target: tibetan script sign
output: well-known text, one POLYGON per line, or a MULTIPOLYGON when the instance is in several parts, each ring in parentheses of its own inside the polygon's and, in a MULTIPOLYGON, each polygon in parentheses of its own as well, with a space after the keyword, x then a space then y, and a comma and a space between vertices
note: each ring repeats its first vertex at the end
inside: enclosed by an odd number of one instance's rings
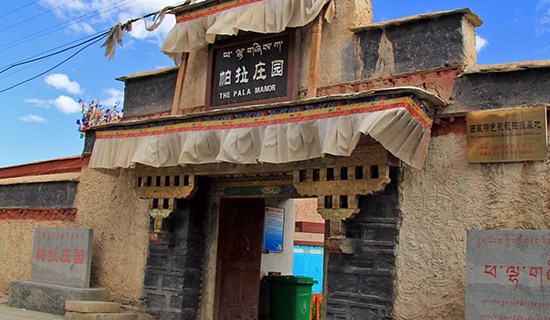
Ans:
POLYGON ((281 208, 271 207, 265 207, 264 232, 264 236, 263 249, 269 252, 277 252, 279 253, 283 251, 284 229, 284 218, 285 210, 281 208))
POLYGON ((295 97, 296 91, 294 83, 295 71, 295 32, 286 32, 281 34, 258 37, 231 38, 230 42, 222 42, 211 47, 209 54, 208 105, 213 108, 291 100, 295 97))
POLYGON ((539 231, 531 230, 504 230, 500 231, 468 231, 467 243, 466 319, 476 320, 481 319, 550 319, 550 230, 539 231))
POLYGON ((53 284, 72 287, 89 288, 92 256, 92 229, 86 229, 76 228, 72 229, 60 228, 35 228, 34 234, 33 255, 32 260, 31 281, 42 283, 53 284))
POLYGON ((472 163, 495 162, 507 162, 533 160, 545 160, 547 156, 547 132, 546 107, 526 107, 524 108, 492 110, 488 111, 468 112, 467 119, 468 159, 472 163))

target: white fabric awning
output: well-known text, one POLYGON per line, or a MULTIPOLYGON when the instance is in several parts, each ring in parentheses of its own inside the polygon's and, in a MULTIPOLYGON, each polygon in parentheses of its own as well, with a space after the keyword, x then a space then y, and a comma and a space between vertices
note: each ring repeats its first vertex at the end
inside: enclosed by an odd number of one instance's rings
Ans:
POLYGON ((240 30, 261 33, 279 33, 290 27, 302 27, 319 15, 325 5, 329 3, 324 17, 330 22, 334 15, 334 0, 232 0, 228 1, 212 2, 189 9, 176 15, 177 23, 168 34, 160 50, 174 59, 181 53, 195 51, 202 48, 215 41, 217 35, 236 35, 240 30))
POLYGON ((312 104, 282 107, 260 110, 249 108, 245 112, 236 113, 232 110, 222 114, 214 114, 125 126, 118 125, 115 129, 98 130, 90 164, 91 168, 128 168, 138 163, 154 167, 167 167, 180 165, 225 162, 241 164, 270 163, 285 163, 321 157, 326 154, 341 156, 349 156, 355 148, 362 134, 371 136, 397 157, 415 168, 421 168, 429 145, 432 121, 429 110, 413 94, 389 96, 376 96, 320 102, 312 104))

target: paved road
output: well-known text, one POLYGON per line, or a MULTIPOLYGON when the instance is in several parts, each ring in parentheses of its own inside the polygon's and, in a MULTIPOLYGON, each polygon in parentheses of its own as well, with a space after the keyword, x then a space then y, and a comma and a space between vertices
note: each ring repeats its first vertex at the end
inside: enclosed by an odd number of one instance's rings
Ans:
POLYGON ((59 315, 54 315, 46 313, 24 310, 25 309, 12 308, 7 305, 7 301, 0 299, 0 320, 31 320, 29 319, 38 320, 61 320, 64 318, 59 315))

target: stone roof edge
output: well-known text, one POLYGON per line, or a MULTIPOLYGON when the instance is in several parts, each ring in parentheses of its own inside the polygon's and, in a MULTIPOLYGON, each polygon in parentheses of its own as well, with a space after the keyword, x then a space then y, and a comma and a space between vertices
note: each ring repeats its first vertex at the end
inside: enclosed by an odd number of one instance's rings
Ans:
POLYGON ((6 185, 21 184, 34 183, 53 182, 74 181, 78 181, 80 176, 80 172, 73 173, 69 173, 55 174, 43 175, 27 176, 10 178, 0 179, 0 185, 6 185))
POLYGON ((175 67, 168 67, 160 69, 141 72, 136 73, 129 75, 116 78, 115 79, 120 81, 125 82, 128 80, 131 80, 146 77, 159 75, 170 72, 177 71, 179 67, 177 66, 173 66, 175 67))
POLYGON ((531 69, 550 68, 550 60, 534 60, 532 61, 526 61, 506 63, 501 64, 479 65, 475 65, 467 66, 460 75, 478 74, 481 73, 490 73, 509 72, 526 70, 531 69))
POLYGON ((349 29, 353 32, 357 33, 363 31, 375 29, 385 29, 389 27, 395 27, 404 24, 410 23, 421 20, 430 19, 436 19, 445 16, 457 14, 463 14, 475 27, 479 27, 483 22, 481 19, 468 8, 461 9, 451 10, 421 14, 385 21, 375 23, 365 26, 358 27, 349 29))

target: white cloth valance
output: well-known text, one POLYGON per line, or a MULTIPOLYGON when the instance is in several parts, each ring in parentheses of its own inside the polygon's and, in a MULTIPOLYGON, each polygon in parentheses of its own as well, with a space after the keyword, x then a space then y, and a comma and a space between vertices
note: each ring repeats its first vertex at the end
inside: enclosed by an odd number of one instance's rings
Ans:
POLYGON ((233 0, 219 4, 215 7, 199 7, 194 11, 186 11, 176 16, 178 22, 168 34, 160 50, 174 59, 180 54, 198 50, 214 42, 217 35, 236 35, 240 30, 261 33, 279 33, 290 27, 301 27, 312 21, 321 11, 325 4, 329 3, 324 17, 330 22, 334 15, 334 0, 264 0, 260 1, 250 0, 233 0), (249 3, 244 5, 241 3, 249 3))
POLYGON ((321 157, 326 154, 341 156, 349 156, 355 148, 362 134, 369 135, 397 157, 415 168, 421 168, 429 145, 432 120, 423 106, 413 95, 398 97, 325 102, 320 104, 244 113, 202 117, 159 125, 97 132, 90 164, 91 168, 127 168, 139 163, 154 167, 165 167, 190 164, 225 162, 241 164, 270 163, 285 163, 321 157))

